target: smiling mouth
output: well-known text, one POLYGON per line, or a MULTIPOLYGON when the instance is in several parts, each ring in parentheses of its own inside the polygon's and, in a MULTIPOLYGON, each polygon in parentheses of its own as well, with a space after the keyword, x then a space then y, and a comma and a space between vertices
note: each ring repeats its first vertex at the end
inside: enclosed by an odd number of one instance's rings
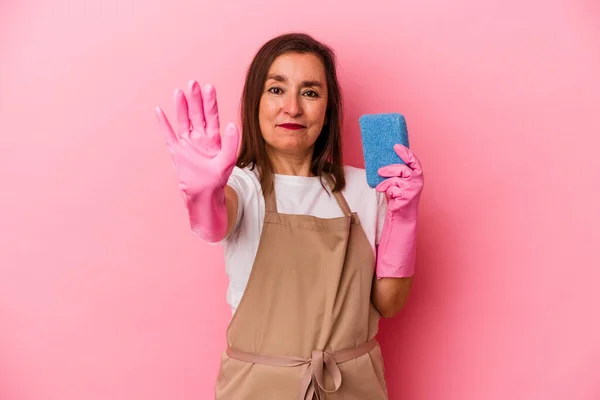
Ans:
POLYGON ((305 126, 298 124, 293 124, 285 123, 287 124, 282 124, 278 125, 279 127, 290 130, 296 130, 305 129, 305 126))

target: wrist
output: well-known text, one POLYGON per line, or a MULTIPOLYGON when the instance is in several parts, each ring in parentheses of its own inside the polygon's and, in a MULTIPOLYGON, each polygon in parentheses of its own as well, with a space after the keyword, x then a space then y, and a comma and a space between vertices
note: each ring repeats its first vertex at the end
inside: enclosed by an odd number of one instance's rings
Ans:
POLYGON ((403 278, 412 276, 414 272, 416 253, 416 244, 417 222, 416 218, 407 218, 396 213, 393 213, 385 219, 377 251, 376 268, 376 274, 377 278, 403 278))
POLYGON ((183 192, 185 204, 188 211, 189 220, 192 231, 202 238, 210 242, 217 242, 221 240, 225 237, 227 229, 227 212, 224 188, 205 188, 194 193, 190 194, 183 192))

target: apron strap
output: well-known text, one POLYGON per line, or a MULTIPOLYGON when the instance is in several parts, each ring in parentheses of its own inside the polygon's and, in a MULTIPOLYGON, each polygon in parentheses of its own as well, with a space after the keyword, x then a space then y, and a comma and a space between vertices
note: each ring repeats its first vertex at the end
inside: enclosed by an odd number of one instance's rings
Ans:
POLYGON ((244 352, 230 347, 226 348, 226 353, 230 358, 249 363, 259 364, 277 367, 295 367, 305 365, 309 365, 301 380, 298 400, 312 400, 316 397, 317 400, 325 400, 325 393, 332 393, 337 391, 340 387, 342 383, 342 376, 338 364, 346 362, 358 358, 371 352, 378 344, 375 338, 374 338, 356 347, 344 350, 331 354, 318 350, 312 351, 312 358, 306 359, 297 357, 264 355, 244 352), (333 380, 333 388, 326 388, 324 382, 324 376, 326 372, 333 380))
POLYGON ((264 195, 265 205, 265 212, 276 213, 277 213, 277 206, 275 192, 274 183, 273 181, 273 186, 271 192, 267 194, 264 195))
POLYGON ((331 175, 327 174, 324 174, 325 178, 329 184, 333 194, 338 204, 343 212, 345 216, 352 216, 352 212, 345 198, 340 191, 334 192, 333 191, 334 186, 335 184, 331 175))

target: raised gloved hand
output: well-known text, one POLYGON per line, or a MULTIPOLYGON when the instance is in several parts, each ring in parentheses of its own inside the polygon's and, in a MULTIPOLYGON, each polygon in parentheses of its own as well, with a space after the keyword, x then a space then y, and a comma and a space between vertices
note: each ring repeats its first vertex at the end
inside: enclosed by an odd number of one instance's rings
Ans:
POLYGON ((418 207, 424 183, 423 172, 419 161, 411 150, 400 144, 396 144, 393 149, 406 164, 395 164, 383 167, 378 170, 379 175, 388 178, 375 187, 377 191, 386 193, 387 201, 387 214, 385 219, 377 252, 376 273, 377 278, 398 278, 409 277, 413 275, 416 255, 416 240, 418 207))
POLYGON ((236 161, 239 139, 239 131, 235 124, 229 122, 221 138, 216 92, 213 86, 207 84, 202 91, 197 81, 189 81, 189 98, 178 88, 175 92, 175 103, 177 124, 175 132, 160 106, 156 108, 156 113, 161 129, 165 135, 167 147, 171 154, 179 182, 179 186, 188 211, 191 229, 202 238, 210 242, 216 242, 224 238, 227 230, 227 214, 224 190, 236 161))

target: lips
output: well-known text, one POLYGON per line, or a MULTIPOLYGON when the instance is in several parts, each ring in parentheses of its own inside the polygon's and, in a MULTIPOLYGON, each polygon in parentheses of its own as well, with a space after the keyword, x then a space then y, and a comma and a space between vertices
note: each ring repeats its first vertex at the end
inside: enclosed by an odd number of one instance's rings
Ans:
POLYGON ((306 127, 300 124, 290 123, 279 124, 278 126, 285 129, 294 130, 298 130, 303 129, 306 127))

